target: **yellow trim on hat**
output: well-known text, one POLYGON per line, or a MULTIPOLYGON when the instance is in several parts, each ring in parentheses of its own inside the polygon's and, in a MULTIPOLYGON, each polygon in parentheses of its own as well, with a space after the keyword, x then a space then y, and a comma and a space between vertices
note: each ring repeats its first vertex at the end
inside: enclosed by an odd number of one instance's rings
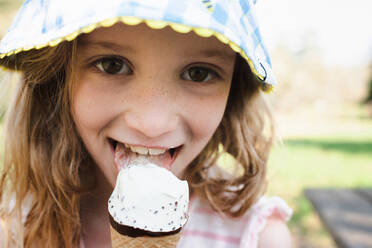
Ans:
POLYGON ((0 66, 0 70, 6 72, 10 71, 10 69, 6 68, 8 67, 0 66))
MULTIPOLYGON (((252 71, 256 76, 262 80, 265 78, 257 72, 252 61, 251 60, 240 47, 240 46, 233 42, 226 36, 211 29, 198 27, 193 27, 182 24, 169 22, 160 20, 149 20, 136 17, 132 16, 122 16, 120 17, 115 17, 104 20, 100 22, 91 24, 84 27, 65 36, 48 42, 44 44, 35 45, 31 46, 29 45, 0 55, 0 60, 7 56, 13 55, 19 53, 23 51, 28 51, 32 49, 40 49, 49 46, 53 47, 59 44, 64 41, 70 41, 74 40, 77 36, 83 33, 89 33, 93 31, 99 27, 110 27, 119 22, 129 25, 137 25, 141 23, 145 23, 149 27, 155 29, 161 29, 169 26, 175 31, 181 33, 187 33, 192 31, 196 34, 201 37, 209 37, 214 36, 221 42, 225 44, 229 45, 232 50, 238 53, 246 60, 250 67, 252 71)), ((267 89, 264 89, 265 92, 271 92, 274 86, 270 85, 267 89)))

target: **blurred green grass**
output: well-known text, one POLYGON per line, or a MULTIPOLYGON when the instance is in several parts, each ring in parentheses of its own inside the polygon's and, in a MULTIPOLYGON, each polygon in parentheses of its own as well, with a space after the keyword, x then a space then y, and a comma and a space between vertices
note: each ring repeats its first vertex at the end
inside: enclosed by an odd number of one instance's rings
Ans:
POLYGON ((278 181, 270 190, 280 192, 284 192, 292 186, 313 187, 337 186, 342 187, 372 186, 372 161, 371 157, 372 151, 372 135, 369 135, 370 141, 365 141, 365 136, 358 137, 352 136, 349 140, 335 136, 304 138, 293 138, 285 140, 283 145, 275 147, 272 152, 269 162, 269 167, 273 174, 270 175, 273 184, 278 181))
MULTIPOLYGON (((372 187, 372 118, 367 115, 368 111, 365 106, 350 104, 342 107, 342 114, 338 114, 327 119, 315 114, 310 117, 311 121, 318 124, 309 128, 308 123, 302 117, 284 116, 282 122, 288 130, 294 128, 300 128, 302 132, 287 133, 281 142, 276 143, 271 152, 268 163, 268 188, 267 195, 276 195, 284 198, 293 210, 293 215, 289 223, 295 242, 294 247, 309 248, 309 247, 326 248, 336 247, 327 231, 326 231, 310 203, 303 194, 304 189, 315 187, 342 187, 347 188, 372 187)), ((219 162, 227 171, 234 172, 234 159, 228 155, 222 158, 219 162)), ((308 109, 308 115, 312 115, 312 110, 308 109)))
POLYGON ((372 187, 372 119, 367 117, 366 113, 360 106, 356 106, 354 111, 355 115, 350 117, 358 128, 351 132, 347 125, 343 127, 342 123, 338 126, 336 132, 330 125, 328 134, 316 136, 307 136, 305 132, 303 136, 288 137, 284 139, 282 144, 275 146, 269 159, 269 182, 268 195, 278 195, 284 198, 294 210, 292 218, 289 225, 293 232, 299 237, 306 240, 299 240, 300 243, 311 243, 313 247, 335 247, 330 237, 320 222, 319 219, 308 200, 303 196, 303 189, 314 187, 345 187, 349 188, 364 187, 372 187), (362 112, 364 118, 356 117, 362 112))

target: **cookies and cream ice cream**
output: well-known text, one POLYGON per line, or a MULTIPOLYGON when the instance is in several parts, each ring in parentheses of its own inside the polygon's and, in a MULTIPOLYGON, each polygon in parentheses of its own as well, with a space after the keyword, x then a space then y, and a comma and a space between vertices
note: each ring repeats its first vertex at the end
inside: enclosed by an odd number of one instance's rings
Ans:
POLYGON ((108 208, 111 226, 110 228, 112 248, 123 247, 150 248, 172 248, 176 247, 181 235, 180 231, 187 221, 188 217, 189 191, 187 181, 180 180, 167 169, 170 159, 169 153, 161 154, 157 156, 153 154, 149 156, 141 155, 131 152, 119 143, 115 150, 115 164, 120 171, 119 172, 114 190, 108 201, 108 208), (162 166, 157 165, 158 161, 162 166))
POLYGON ((181 228, 187 221, 187 215, 189 195, 187 182, 180 180, 169 171, 152 163, 147 163, 146 159, 142 158, 138 158, 129 165, 124 167, 120 170, 114 190, 108 202, 108 209, 112 218, 116 223, 143 231, 151 232, 156 234, 175 231, 181 228))

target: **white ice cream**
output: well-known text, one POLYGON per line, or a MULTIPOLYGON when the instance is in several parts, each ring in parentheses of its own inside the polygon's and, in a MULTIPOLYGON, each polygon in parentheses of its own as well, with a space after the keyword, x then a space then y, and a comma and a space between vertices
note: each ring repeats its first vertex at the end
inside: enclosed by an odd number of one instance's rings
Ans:
POLYGON ((110 214, 117 223, 153 232, 167 232, 176 230, 181 227, 186 223, 188 216, 189 190, 187 181, 180 180, 169 171, 156 165, 143 160, 132 161, 131 165, 122 168, 117 178, 116 185, 108 203, 108 209, 110 214))

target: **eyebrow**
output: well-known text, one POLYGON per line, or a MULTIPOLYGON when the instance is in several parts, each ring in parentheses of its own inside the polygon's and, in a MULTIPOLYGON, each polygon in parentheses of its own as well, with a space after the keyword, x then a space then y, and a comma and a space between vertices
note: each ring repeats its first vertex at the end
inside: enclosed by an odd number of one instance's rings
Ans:
POLYGON ((220 50, 214 49, 206 49, 208 50, 203 50, 199 52, 196 52, 195 55, 201 56, 209 58, 215 58, 220 59, 224 61, 229 60, 234 60, 236 56, 236 53, 228 53, 220 50))
MULTIPOLYGON (((80 43, 83 47, 99 47, 110 50, 116 52, 132 52, 134 51, 133 47, 128 46, 119 44, 117 43, 105 41, 97 41, 81 40, 80 43)), ((191 55, 194 57, 199 57, 216 58, 221 60, 224 61, 234 60, 236 56, 236 53, 228 53, 224 51, 216 49, 205 49, 207 50, 203 50, 185 54, 186 55, 191 55)))
POLYGON ((121 45, 117 43, 105 41, 97 41, 81 40, 79 44, 83 46, 81 47, 99 47, 110 50, 116 52, 131 51, 131 53, 134 49, 132 47, 128 46, 121 45))

